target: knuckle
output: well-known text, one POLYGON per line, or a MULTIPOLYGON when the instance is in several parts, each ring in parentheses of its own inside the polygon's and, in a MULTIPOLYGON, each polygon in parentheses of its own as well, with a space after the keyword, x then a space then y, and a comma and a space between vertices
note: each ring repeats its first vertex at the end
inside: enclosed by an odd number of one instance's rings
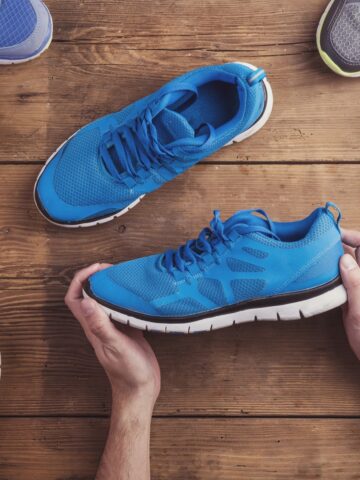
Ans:
POLYGON ((91 323, 90 325, 90 329, 94 335, 100 335, 105 331, 106 327, 105 323, 101 321, 97 320, 96 321, 91 323))
POLYGON ((75 272, 74 276, 74 280, 79 280, 80 282, 82 272, 83 271, 79 270, 75 272))

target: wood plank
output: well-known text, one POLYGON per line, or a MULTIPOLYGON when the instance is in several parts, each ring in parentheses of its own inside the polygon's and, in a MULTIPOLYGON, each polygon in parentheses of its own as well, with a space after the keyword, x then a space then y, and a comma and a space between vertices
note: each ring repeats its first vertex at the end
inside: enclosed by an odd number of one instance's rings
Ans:
MULTIPOLYGON (((0 404, 1 414, 105 414, 109 407, 109 393, 106 380, 79 328, 63 305, 63 296, 74 270, 95 261, 119 261, 163 250, 195 235, 208 222, 212 208, 222 208, 224 218, 238 209, 263 206, 279 219, 296 219, 330 198, 343 207, 347 227, 359 225, 359 192, 354 181, 359 175, 360 165, 348 165, 345 170, 341 165, 267 165, 236 166, 200 165, 147 198, 135 209, 119 220, 96 228, 75 231, 54 227, 41 218, 32 202, 32 184, 39 166, 0 166, 1 193, 0 210, 0 286, 1 290, 0 343, 3 356, 3 376, 0 404)), ((359 365, 349 350, 342 328, 339 311, 319 318, 292 323, 244 325, 238 328, 194 337, 173 337, 154 335, 150 337, 160 359, 164 378, 162 395, 156 413, 166 415, 189 414, 268 415, 359 414, 359 365)))
POLYGON ((359 161, 360 155, 355 140, 360 134, 360 115, 354 98, 360 94, 360 85, 355 82, 350 90, 348 81, 328 72, 316 54, 303 52, 285 57, 248 55, 240 57, 232 52, 181 51, 177 52, 120 49, 115 45, 89 45, 53 44, 48 54, 33 64, 31 70, 26 66, 4 67, 0 79, 0 87, 3 94, 0 100, 0 130, 2 134, 1 162, 18 161, 44 161, 60 144, 80 127, 100 116, 123 107, 159 88, 163 83, 186 71, 203 65, 242 60, 260 65, 268 69, 275 96, 274 110, 268 125, 246 142, 223 149, 208 159, 209 161, 258 162, 276 161, 328 162, 359 161))
MULTIPOLYGON (((156 415, 281 415, 360 415, 359 363, 351 353, 344 334, 339 311, 297 322, 260 322, 195 336, 168 336, 151 334, 148 338, 158 357, 162 372, 162 392, 156 408, 156 415)), ((2 296, 0 342, 2 354, 2 375, 0 405, 0 415, 96 415, 109 413, 110 403, 108 382, 76 322, 66 310, 60 298, 47 288, 40 292, 5 292, 2 296)))
MULTIPOLYGON (((152 478, 159 480, 182 480, 186 479, 207 480, 233 480, 241 478, 248 480, 266 479, 271 480, 291 479, 298 480, 321 478, 328 480, 352 480, 358 477, 360 469, 359 452, 360 442, 359 438, 360 420, 333 420, 224 419, 154 419, 153 425, 151 457, 152 463, 152 478)), ((71 419, 0 419, 2 438, 0 449, 1 480, 28 480, 33 477, 39 480, 78 479, 93 480, 105 439, 108 421, 104 419, 71 419)))
POLYGON ((67 0, 61 4, 53 0, 46 1, 55 19, 55 39, 61 41, 88 41, 102 43, 117 43, 122 47, 178 49, 199 48, 221 50, 236 50, 269 45, 282 45, 287 46, 297 43, 313 41, 315 30, 320 17, 327 3, 323 0, 314 0, 306 3, 296 0, 289 2, 285 0, 276 0, 269 2, 265 0, 244 0, 240 3, 235 0, 223 0, 220 4, 213 0, 201 0, 195 4, 188 0, 173 2, 173 0, 160 0, 151 4, 143 0, 135 0, 131 2, 120 2, 109 0, 100 4, 94 0, 85 0, 80 3, 75 0, 67 0))

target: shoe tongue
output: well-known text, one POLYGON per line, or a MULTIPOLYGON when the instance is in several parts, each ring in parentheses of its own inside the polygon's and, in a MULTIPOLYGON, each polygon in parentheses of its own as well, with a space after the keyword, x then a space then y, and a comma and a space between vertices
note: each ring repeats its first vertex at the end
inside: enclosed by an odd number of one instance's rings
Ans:
POLYGON ((195 134, 193 127, 188 122, 185 117, 175 111, 165 108, 156 116, 153 122, 157 130, 159 140, 164 146, 176 140, 190 138, 194 138, 195 134))
POLYGON ((224 226, 226 232, 230 232, 236 225, 240 223, 245 224, 251 226, 256 226, 264 228, 274 233, 274 227, 271 221, 267 219, 254 214, 250 211, 240 211, 225 221, 224 226))

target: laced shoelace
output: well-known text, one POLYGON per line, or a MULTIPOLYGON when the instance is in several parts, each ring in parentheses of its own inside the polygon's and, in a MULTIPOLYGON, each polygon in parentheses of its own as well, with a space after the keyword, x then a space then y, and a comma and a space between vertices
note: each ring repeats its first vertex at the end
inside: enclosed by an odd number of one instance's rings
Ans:
POLYGON ((204 268, 204 255, 209 254, 215 257, 215 261, 218 261, 217 252, 219 244, 223 244, 228 248, 232 240, 231 237, 234 232, 238 235, 244 235, 252 233, 262 233, 278 240, 280 240, 278 236, 272 231, 272 222, 264 210, 249 210, 241 212, 242 214, 258 212, 268 220, 269 228, 264 227, 260 225, 250 225, 244 222, 244 216, 241 221, 237 221, 236 216, 232 219, 225 232, 225 225, 221 220, 219 211, 214 211, 214 216, 210 223, 210 227, 204 228, 200 233, 197 239, 189 240, 186 244, 181 246, 176 250, 169 250, 164 253, 160 260, 162 267, 166 269, 170 274, 177 270, 184 273, 192 264, 197 264, 202 271, 204 268))
POLYGON ((161 166, 165 167, 174 173, 178 173, 175 168, 171 165, 178 155, 179 149, 185 149, 189 147, 200 147, 211 141, 214 135, 214 128, 209 124, 204 124, 197 130, 204 129, 208 132, 193 138, 176 140, 165 146, 159 141, 158 132, 152 120, 169 104, 169 95, 183 94, 187 92, 191 95, 197 95, 197 89, 190 84, 183 83, 175 88, 169 88, 165 89, 159 101, 155 102, 128 124, 120 126, 111 130, 104 135, 100 144, 100 154, 107 169, 115 178, 122 179, 124 172, 138 180, 144 179, 144 174, 152 168, 161 166), (111 155, 110 151, 111 147, 116 155, 111 155))

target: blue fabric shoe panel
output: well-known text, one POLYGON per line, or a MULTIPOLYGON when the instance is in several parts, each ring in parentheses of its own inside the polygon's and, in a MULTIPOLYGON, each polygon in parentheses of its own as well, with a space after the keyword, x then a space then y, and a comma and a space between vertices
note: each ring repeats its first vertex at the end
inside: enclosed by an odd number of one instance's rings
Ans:
POLYGON ((30 1, 26 0, 2 0, 0 7, 0 48, 4 47, 8 47, 24 42, 32 33, 36 26, 37 18, 36 13, 30 1))
POLYGON ((163 254, 137 259, 119 264, 92 275, 89 280, 89 288, 92 296, 100 302, 120 312, 125 311, 129 314, 176 318, 206 313, 243 302, 312 290, 335 281, 339 276, 339 260, 343 251, 338 221, 327 206, 315 210, 309 217, 297 222, 280 223, 272 221, 263 211, 239 211, 225 222, 220 219, 220 215, 217 211, 209 226, 204 229, 197 239, 188 242, 176 250, 169 250, 163 254))
POLYGON ((12 62, 23 61, 35 57, 43 51, 48 45, 52 37, 52 18, 45 4, 40 0, 0 0, 0 62, 12 62))
POLYGON ((190 72, 170 82, 156 92, 119 111, 101 118, 79 130, 48 163, 36 184, 36 195, 38 206, 49 219, 61 224, 79 224, 90 219, 95 221, 103 215, 105 205, 111 212, 119 204, 124 209, 142 195, 150 193, 183 172, 202 159, 214 152, 251 127, 263 113, 265 101, 263 78, 255 82, 248 80, 257 73, 249 67, 239 64, 227 64, 220 66, 204 67, 190 72))

